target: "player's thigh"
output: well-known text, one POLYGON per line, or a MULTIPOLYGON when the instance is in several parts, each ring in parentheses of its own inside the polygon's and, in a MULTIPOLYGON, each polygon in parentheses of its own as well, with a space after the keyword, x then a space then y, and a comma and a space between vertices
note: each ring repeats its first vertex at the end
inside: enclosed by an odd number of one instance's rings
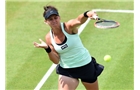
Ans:
POLYGON ((94 83, 90 83, 84 82, 81 83, 85 86, 86 90, 99 90, 98 83, 97 79, 94 83))
POLYGON ((80 82, 76 79, 69 77, 61 75, 59 75, 58 86, 58 90, 75 90, 77 87, 79 83, 80 82))

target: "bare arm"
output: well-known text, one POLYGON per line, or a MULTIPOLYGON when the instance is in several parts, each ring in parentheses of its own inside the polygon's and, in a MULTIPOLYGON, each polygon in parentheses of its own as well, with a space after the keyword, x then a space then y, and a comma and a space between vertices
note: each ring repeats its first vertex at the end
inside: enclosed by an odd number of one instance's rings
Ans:
POLYGON ((51 41, 50 34, 48 33, 45 38, 46 38, 46 42, 49 46, 51 48, 51 52, 49 53, 48 54, 49 58, 53 63, 58 64, 60 59, 59 55, 58 54, 55 50, 51 43, 51 41))
POLYGON ((89 11, 85 14, 89 17, 85 17, 83 13, 78 16, 77 18, 69 20, 69 21, 65 23, 67 28, 71 31, 77 33, 78 32, 77 29, 78 31, 77 27, 84 23, 88 18, 95 19, 92 17, 96 15, 97 16, 96 12, 92 11, 89 11))
POLYGON ((59 59, 60 59, 58 54, 57 53, 54 49, 52 45, 51 44, 50 40, 49 33, 48 33, 45 38, 46 40, 46 44, 43 40, 39 39, 39 40, 41 43, 34 42, 34 46, 38 48, 42 48, 47 49, 49 45, 50 49, 51 47, 51 52, 48 53, 49 58, 53 63, 58 64, 59 63, 59 59))

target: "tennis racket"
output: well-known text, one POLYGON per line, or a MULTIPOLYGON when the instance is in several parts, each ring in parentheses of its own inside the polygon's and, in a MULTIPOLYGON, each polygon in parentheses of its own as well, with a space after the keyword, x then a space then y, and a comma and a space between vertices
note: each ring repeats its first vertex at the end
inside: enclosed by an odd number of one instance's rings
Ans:
POLYGON ((112 20, 108 20, 99 18, 95 19, 97 20, 94 24, 95 27, 98 28, 103 29, 116 28, 120 26, 120 23, 116 21, 112 20))

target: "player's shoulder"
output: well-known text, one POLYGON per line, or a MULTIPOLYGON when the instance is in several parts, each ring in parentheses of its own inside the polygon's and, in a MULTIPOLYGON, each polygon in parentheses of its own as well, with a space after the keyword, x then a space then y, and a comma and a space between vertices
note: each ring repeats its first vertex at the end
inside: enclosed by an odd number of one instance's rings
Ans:
POLYGON ((50 38, 50 31, 46 34, 45 38, 50 38))
POLYGON ((51 40, 50 31, 46 34, 45 39, 47 44, 50 44, 51 40))
POLYGON ((65 23, 66 26, 68 27, 72 27, 73 25, 74 19, 72 19, 66 22, 65 23))

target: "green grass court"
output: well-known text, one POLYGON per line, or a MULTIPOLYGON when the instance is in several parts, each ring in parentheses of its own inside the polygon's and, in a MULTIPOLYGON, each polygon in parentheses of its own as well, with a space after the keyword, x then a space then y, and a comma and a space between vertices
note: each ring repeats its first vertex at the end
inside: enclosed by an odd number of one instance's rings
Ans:
MULTIPOLYGON (((61 17, 61 21, 64 22, 70 19, 75 18, 80 14, 88 10, 97 9, 102 9, 125 10, 134 10, 134 1, 132 0, 81 0, 71 0, 67 1, 63 0, 21 0, 6 0, 6 30, 6 47, 5 52, 6 50, 5 72, 6 82, 5 80, 6 86, 6 90, 33 90, 37 85, 52 64, 52 63, 49 59, 44 49, 38 49, 34 48, 33 43, 35 41, 39 42, 39 38, 44 40, 46 33, 51 29, 46 25, 44 24, 43 11, 43 7, 47 4, 56 6, 58 9, 61 17)), ((102 74, 98 77, 99 86, 100 90, 134 90, 134 13, 123 13, 101 12, 97 12, 99 16, 108 19, 116 20, 121 24, 119 28, 104 30, 98 29, 93 26, 94 21, 90 21, 80 35, 82 41, 85 47, 89 50, 90 54, 96 58, 99 63, 104 64, 105 68, 102 74), (103 56, 109 53, 112 57, 112 62, 107 62, 103 61, 103 56)), ((57 83, 58 75, 53 70, 53 72, 46 82, 44 84, 40 90, 57 90, 57 83)), ((85 90, 81 82, 76 90, 85 90)))

